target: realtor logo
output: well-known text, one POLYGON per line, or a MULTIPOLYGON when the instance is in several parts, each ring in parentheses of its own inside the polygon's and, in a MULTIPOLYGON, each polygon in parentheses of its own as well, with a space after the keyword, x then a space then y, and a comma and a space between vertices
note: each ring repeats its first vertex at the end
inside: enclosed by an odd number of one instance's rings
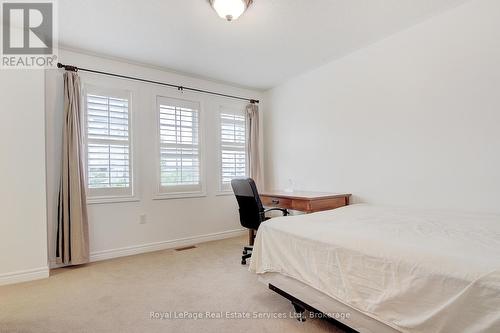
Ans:
POLYGON ((44 68, 54 66, 57 58, 54 53, 55 47, 54 43, 55 39, 54 18, 54 1, 32 2, 4 1, 2 4, 2 55, 1 67, 5 68, 44 68))

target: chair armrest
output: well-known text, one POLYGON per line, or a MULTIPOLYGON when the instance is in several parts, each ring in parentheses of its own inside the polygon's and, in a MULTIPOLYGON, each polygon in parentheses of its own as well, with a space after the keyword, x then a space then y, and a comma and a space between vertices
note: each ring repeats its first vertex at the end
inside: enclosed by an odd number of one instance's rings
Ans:
POLYGON ((284 214, 282 215, 285 216, 289 215, 289 213, 287 209, 279 208, 268 208, 270 209, 265 209, 264 212, 265 213, 272 211, 280 211, 284 214))

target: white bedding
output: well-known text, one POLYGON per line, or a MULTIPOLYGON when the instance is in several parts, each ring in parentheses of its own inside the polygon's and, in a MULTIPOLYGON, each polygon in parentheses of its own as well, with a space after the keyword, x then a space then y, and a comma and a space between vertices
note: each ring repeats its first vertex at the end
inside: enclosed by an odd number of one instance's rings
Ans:
POLYGON ((346 207, 314 214, 275 218, 261 224, 256 237, 250 270, 257 273, 276 272, 292 277, 402 332, 500 332, 500 215, 454 213, 381 207, 366 205, 352 205, 346 207))

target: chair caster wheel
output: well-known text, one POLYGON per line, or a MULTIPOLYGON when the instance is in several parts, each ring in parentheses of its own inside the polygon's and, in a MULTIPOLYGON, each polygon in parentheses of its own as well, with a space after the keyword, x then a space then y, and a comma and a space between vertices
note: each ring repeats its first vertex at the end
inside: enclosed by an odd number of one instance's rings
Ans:
POLYGON ((241 263, 242 265, 246 265, 246 260, 242 260, 241 263))

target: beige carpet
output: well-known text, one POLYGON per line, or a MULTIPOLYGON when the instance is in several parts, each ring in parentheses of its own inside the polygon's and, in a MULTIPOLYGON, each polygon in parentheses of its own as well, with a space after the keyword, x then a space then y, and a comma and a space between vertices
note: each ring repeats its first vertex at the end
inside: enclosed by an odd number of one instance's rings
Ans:
POLYGON ((75 268, 65 268, 52 271, 50 278, 21 284, 0 287, 0 332, 199 332, 342 332, 326 320, 309 319, 303 324, 294 319, 164 319, 150 319, 151 312, 222 312, 260 312, 289 313, 292 309, 290 302, 266 288, 247 267, 240 265, 239 253, 246 240, 242 237, 200 244, 194 249, 179 252, 168 250, 98 262, 75 268))

